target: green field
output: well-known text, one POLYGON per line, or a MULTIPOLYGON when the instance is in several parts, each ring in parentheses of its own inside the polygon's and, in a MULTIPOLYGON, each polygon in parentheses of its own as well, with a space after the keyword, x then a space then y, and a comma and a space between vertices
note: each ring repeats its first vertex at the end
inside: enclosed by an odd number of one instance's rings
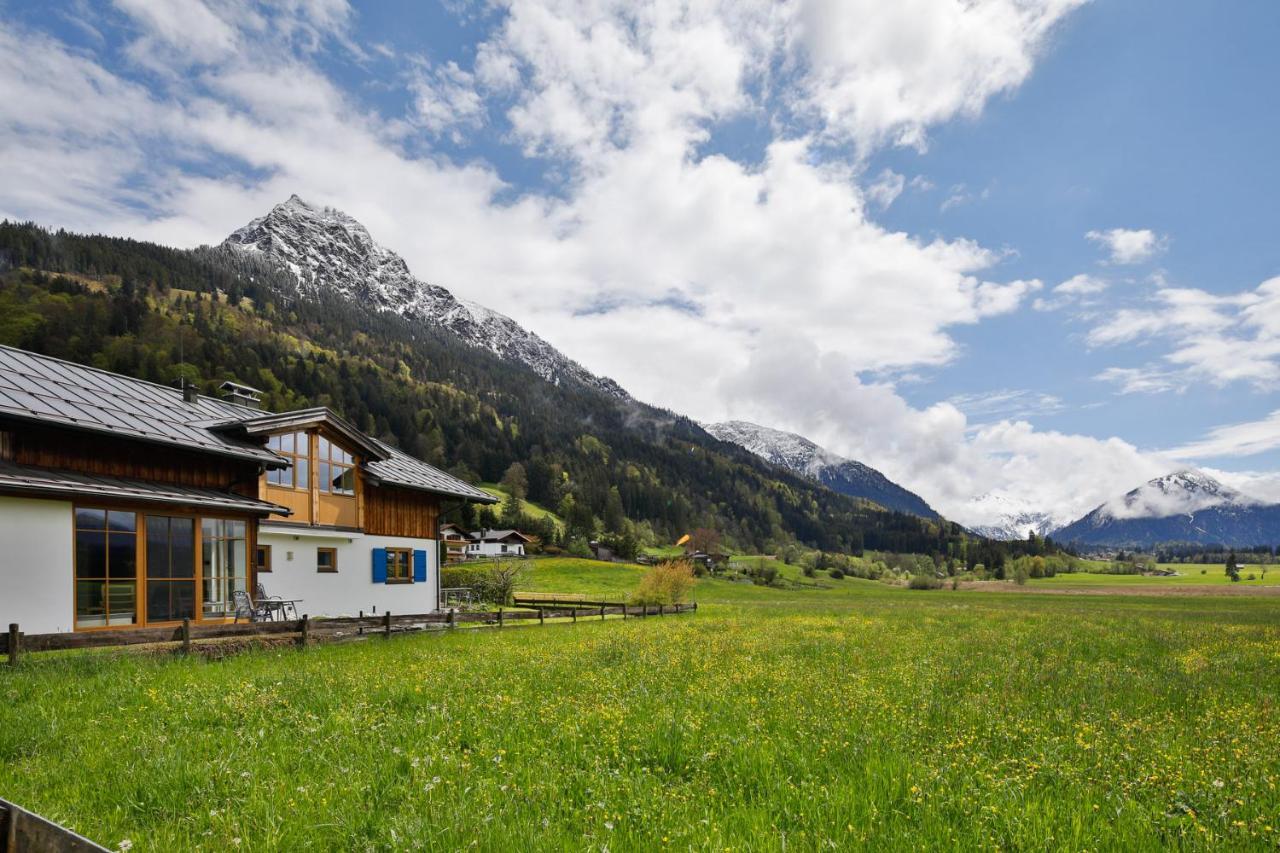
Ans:
MULTIPOLYGON (((247 653, 216 662, 114 653, 33 657, 0 677, 0 795, 74 827, 113 848, 127 838, 135 850, 226 849, 632 849, 759 850, 976 848, 1051 849, 1277 848, 1280 813, 1280 602, 1267 598, 1084 596, 942 590, 917 592, 876 582, 843 580, 821 590, 777 590, 703 579, 698 615, 416 635, 341 645, 247 653)), ((538 561, 530 588, 623 594, 641 570, 577 560, 538 561)))
POLYGON ((1173 576, 1119 575, 1084 573, 1073 573, 1059 574, 1051 578, 1033 579, 1027 583, 1035 585, 1065 587, 1128 586, 1219 586, 1224 585, 1238 587, 1261 586, 1280 586, 1280 566, 1241 565, 1240 569, 1241 581, 1233 583, 1226 574, 1224 565, 1200 565, 1160 564, 1161 568, 1178 572, 1173 576), (1251 574, 1255 575, 1253 580, 1245 580, 1251 574), (1264 567, 1267 571, 1265 577, 1261 574, 1264 567))
MULTIPOLYGON (((526 500, 521 500, 521 509, 522 513, 530 518, 539 519, 547 518, 551 520, 557 531, 563 532, 564 523, 555 512, 539 504, 526 500)), ((487 493, 501 500, 506 500, 507 492, 500 484, 490 483, 483 483, 478 487, 487 493)))

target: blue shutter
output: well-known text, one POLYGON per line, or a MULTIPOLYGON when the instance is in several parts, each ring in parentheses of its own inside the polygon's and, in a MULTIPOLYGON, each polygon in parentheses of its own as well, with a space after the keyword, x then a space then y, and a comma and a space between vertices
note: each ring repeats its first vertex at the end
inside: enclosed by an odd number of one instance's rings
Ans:
POLYGON ((387 581, 387 569, 388 557, 386 549, 378 548, 372 549, 372 582, 385 584, 387 581))
POLYGON ((426 560, 427 554, 425 550, 415 550, 413 553, 413 578, 415 583, 425 583, 427 578, 427 565, 426 560))

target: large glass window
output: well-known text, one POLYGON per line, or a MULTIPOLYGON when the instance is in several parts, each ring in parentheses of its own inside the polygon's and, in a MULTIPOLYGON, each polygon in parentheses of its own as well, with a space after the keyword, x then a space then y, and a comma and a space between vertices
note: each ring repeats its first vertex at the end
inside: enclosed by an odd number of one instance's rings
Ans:
POLYGON ((310 439, 305 431, 269 436, 268 441, 268 448, 282 456, 291 463, 289 468, 281 470, 271 470, 267 472, 268 483, 300 489, 308 489, 310 485, 309 477, 310 439))
POLYGON ((132 512, 77 507, 75 511, 75 602, 77 627, 95 627, 133 624, 137 622, 137 538, 136 515, 132 512))
POLYGON ((146 516, 146 565, 147 619, 149 623, 195 618, 195 521, 191 518, 178 517, 146 516))
POLYGON ((323 493, 339 495, 355 495, 354 458, 352 454, 320 435, 317 444, 317 464, 319 489, 323 493))
POLYGON ((234 592, 240 591, 247 592, 247 556, 246 525, 245 521, 218 519, 201 519, 203 616, 209 618, 234 615, 234 592))

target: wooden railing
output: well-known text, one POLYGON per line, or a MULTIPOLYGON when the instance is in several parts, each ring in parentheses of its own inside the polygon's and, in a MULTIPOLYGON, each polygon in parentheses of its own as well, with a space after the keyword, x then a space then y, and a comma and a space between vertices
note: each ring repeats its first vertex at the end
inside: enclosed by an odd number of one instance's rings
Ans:
POLYGON ((0 799, 0 853, 53 853, 60 850, 69 853, 106 853, 107 849, 16 805, 0 799))
POLYGON ((74 633, 24 634, 18 624, 10 624, 7 634, 0 634, 0 655, 7 655, 10 663, 16 666, 22 655, 37 652, 148 644, 174 644, 178 650, 189 654, 198 641, 235 638, 276 637, 304 646, 316 642, 333 642, 380 634, 388 638, 395 633, 454 627, 467 624, 502 627, 512 623, 545 624, 546 620, 620 617, 624 619, 696 612, 698 604, 660 605, 647 606, 585 601, 562 602, 541 600, 511 608, 499 608, 493 611, 456 611, 403 615, 383 614, 313 619, 308 616, 288 621, 202 625, 184 621, 180 626, 109 630, 74 633))

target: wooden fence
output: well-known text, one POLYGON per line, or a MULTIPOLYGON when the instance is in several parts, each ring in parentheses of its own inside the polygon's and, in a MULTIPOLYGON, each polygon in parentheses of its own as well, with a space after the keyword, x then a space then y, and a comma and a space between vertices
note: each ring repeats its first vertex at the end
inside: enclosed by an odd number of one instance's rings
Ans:
POLYGON ((81 853, 106 853, 107 849, 43 818, 0 798, 0 853, 81 853))
POLYGON ((16 665, 23 654, 36 652, 148 644, 181 644, 176 647, 188 654, 196 641, 235 638, 280 637, 303 647, 313 642, 335 642, 375 635, 387 637, 400 633, 453 627, 468 624, 502 627, 512 624, 543 624, 550 619, 604 619, 617 615, 624 619, 697 612, 697 604, 643 606, 601 602, 578 601, 558 603, 541 600, 535 603, 524 603, 514 609, 500 608, 495 611, 471 612, 450 611, 424 614, 394 615, 389 612, 373 615, 313 619, 305 615, 299 620, 201 625, 185 620, 180 626, 92 631, 76 633, 24 634, 18 624, 10 624, 6 634, 0 634, 0 655, 7 655, 10 664, 16 665))

